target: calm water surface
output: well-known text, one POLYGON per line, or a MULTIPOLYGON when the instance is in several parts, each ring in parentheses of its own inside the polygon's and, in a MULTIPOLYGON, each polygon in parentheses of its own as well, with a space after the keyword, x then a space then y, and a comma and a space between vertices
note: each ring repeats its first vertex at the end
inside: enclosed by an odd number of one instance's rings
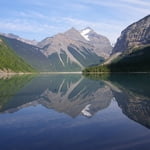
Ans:
POLYGON ((150 146, 150 75, 146 74, 140 75, 123 75, 123 74, 100 78, 96 77, 92 77, 86 78, 81 75, 44 75, 35 77, 33 76, 15 76, 10 78, 0 79, 0 149, 3 150, 149 150, 150 146))

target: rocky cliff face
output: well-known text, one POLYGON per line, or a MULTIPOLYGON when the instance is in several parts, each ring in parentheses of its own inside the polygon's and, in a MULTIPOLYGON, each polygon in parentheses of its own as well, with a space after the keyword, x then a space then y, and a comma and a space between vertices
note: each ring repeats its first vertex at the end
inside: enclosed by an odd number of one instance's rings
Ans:
POLYGON ((119 37, 115 46, 113 49, 112 54, 119 52, 129 51, 133 49, 134 48, 139 47, 141 46, 150 44, 150 15, 147 16, 137 22, 134 23, 129 26, 124 30, 122 32, 120 37, 119 37))

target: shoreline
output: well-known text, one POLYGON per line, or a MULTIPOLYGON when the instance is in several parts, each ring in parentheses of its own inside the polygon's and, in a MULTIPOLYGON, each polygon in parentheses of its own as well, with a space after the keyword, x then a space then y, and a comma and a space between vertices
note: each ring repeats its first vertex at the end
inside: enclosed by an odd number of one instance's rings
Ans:
POLYGON ((145 74, 150 73, 150 72, 83 72, 83 74, 145 74))
POLYGON ((19 75, 32 74, 82 74, 82 72, 0 72, 0 76, 3 75, 19 75))
POLYGON ((15 72, 0 72, 0 77, 5 76, 20 75, 36 74, 42 74, 40 75, 45 74, 84 74, 82 75, 86 74, 84 75, 88 74, 91 75, 89 74, 94 75, 98 74, 96 75, 101 74, 149 74, 150 72, 17 72, 19 73, 15 72))
POLYGON ((14 76, 29 75, 59 75, 57 74, 61 75, 66 74, 64 75, 75 74, 73 75, 77 74, 80 74, 81 76, 82 72, 17 72, 19 73, 13 72, 0 72, 0 79, 4 79, 13 77, 14 76))
POLYGON ((39 74, 82 74, 82 72, 38 72, 40 73, 36 73, 39 74))
POLYGON ((0 74, 82 74, 82 72, 18 72, 20 73, 14 72, 3 72, 1 73, 0 71, 0 74))

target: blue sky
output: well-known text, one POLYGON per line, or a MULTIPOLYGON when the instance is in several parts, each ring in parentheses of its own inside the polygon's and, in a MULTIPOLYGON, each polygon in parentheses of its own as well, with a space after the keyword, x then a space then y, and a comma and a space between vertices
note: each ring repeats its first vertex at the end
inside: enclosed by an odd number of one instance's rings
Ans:
POLYGON ((24 38, 31 39, 35 39, 39 41, 46 37, 53 36, 53 35, 67 30, 72 27, 74 27, 79 30, 84 28, 88 26, 92 28, 97 32, 108 37, 111 41, 111 43, 114 43, 122 30, 129 25, 134 22, 144 17, 150 13, 150 0, 0 0, 0 7, 1 5, 0 13, 0 32, 7 33, 13 33, 18 35, 24 38))

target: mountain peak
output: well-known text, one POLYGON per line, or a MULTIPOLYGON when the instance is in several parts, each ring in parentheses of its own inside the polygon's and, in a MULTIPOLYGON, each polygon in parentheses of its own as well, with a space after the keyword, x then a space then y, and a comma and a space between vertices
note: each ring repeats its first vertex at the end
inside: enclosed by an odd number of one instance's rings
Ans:
POLYGON ((65 32, 65 34, 68 33, 79 32, 78 30, 73 27, 71 28, 65 32))
POLYGON ((83 36, 81 36, 80 32, 76 29, 73 27, 71 28, 64 33, 65 37, 69 38, 70 39, 78 41, 82 41, 86 42, 86 41, 83 36))
POLYGON ((79 31, 77 30, 73 27, 71 28, 64 33, 64 35, 71 37, 69 36, 73 35, 79 34, 79 31))

